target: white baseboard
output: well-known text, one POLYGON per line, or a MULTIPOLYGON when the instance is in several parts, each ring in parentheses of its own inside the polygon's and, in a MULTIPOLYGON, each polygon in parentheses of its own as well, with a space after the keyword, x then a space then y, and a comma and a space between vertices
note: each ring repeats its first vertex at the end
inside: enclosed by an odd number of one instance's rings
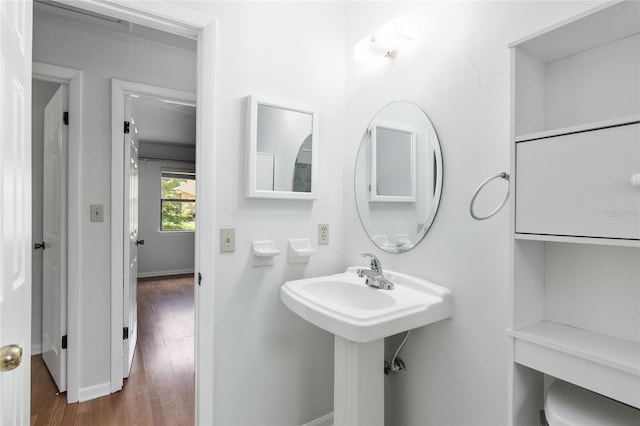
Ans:
POLYGON ((79 402, 83 402, 110 394, 111 392, 111 386, 110 382, 107 382, 87 387, 79 389, 79 402))
POLYGON ((333 424, 333 412, 331 412, 321 417, 311 421, 301 426, 332 426, 333 424))
POLYGON ((39 344, 32 344, 31 349, 31 355, 37 355, 42 353, 42 347, 41 343, 37 343, 39 344))
POLYGON ((137 277, 140 278, 154 277, 165 276, 175 275, 190 274, 195 273, 193 268, 188 269, 170 270, 166 271, 146 272, 142 273, 138 273, 137 277))

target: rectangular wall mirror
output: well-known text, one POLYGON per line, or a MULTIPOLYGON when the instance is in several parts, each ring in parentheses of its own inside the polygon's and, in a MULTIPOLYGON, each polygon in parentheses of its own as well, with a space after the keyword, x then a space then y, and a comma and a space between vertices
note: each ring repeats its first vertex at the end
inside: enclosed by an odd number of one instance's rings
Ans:
POLYGON ((312 108, 252 95, 247 98, 248 102, 247 179, 246 194, 247 198, 315 199, 318 182, 317 174, 318 142, 318 115, 312 108))
POLYGON ((371 146, 371 179, 370 202, 416 202, 416 162, 415 133, 410 129, 404 128, 400 125, 376 123, 370 128, 371 146))

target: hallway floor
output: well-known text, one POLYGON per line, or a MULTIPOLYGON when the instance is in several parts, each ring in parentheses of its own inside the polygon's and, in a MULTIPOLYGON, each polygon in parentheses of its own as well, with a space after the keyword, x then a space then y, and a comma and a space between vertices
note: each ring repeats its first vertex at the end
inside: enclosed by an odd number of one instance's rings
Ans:
POLYGON ((125 382, 122 391, 86 402, 66 405, 66 395, 56 395, 57 390, 40 355, 33 356, 31 362, 32 371, 31 398, 31 425, 194 425, 194 301, 193 274, 167 277, 138 279, 138 340, 130 376, 125 382))

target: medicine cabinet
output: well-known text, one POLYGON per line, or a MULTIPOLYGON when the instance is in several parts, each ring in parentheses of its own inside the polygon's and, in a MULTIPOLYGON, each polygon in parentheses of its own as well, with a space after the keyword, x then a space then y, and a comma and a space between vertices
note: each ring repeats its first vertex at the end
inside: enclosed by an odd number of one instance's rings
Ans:
POLYGON ((247 149, 246 172, 246 197, 257 198, 310 200, 317 198, 318 179, 318 154, 319 150, 318 127, 318 114, 314 108, 262 96, 247 96, 247 149))

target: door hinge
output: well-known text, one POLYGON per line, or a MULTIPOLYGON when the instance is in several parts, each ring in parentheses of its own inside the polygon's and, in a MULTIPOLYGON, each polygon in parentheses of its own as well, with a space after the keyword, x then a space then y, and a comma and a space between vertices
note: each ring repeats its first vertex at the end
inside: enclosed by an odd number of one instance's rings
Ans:
POLYGON ((202 280, 202 276, 201 273, 198 273, 198 285, 201 285, 202 280))
POLYGON ((129 337, 129 327, 124 327, 123 330, 123 340, 127 340, 129 337))
POLYGON ((130 132, 130 122, 128 121, 124 121, 124 134, 129 134, 130 132))
POLYGON ((70 112, 66 111, 64 112, 63 113, 63 124, 65 125, 69 125, 69 113, 70 112))
POLYGON ((67 335, 63 335, 65 336, 62 336, 62 341, 61 345, 62 349, 67 349, 67 335))

